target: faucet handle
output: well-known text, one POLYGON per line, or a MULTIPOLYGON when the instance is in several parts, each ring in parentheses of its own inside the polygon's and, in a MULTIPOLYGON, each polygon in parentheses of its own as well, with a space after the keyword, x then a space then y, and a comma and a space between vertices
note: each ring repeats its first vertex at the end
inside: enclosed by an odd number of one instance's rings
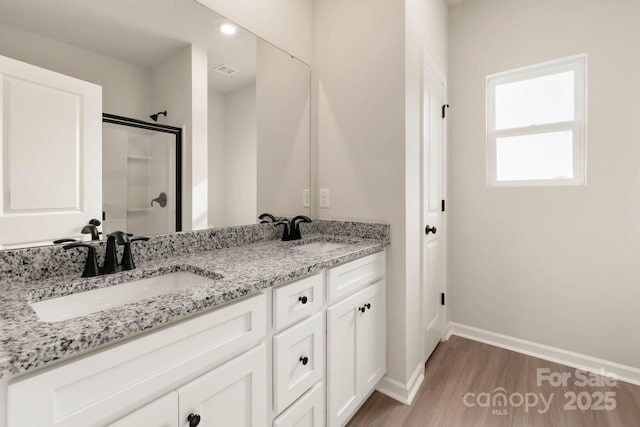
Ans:
POLYGON ((259 219, 261 224, 266 223, 275 223, 278 221, 277 220, 272 214, 268 213, 263 213, 257 218, 259 219))
POLYGON ((77 239, 69 238, 61 238, 63 239, 58 239, 53 241, 53 244, 58 244, 74 242, 78 242, 78 240, 77 239))
POLYGON ((147 241, 151 238, 144 236, 136 236, 128 240, 124 245, 125 245, 122 257, 121 267, 123 271, 135 269, 135 265, 131 249, 131 243, 138 241, 147 241))
POLYGON ((97 262, 95 247, 91 245, 79 242, 75 242, 62 247, 66 250, 74 248, 79 248, 84 247, 88 248, 87 256, 84 269, 81 277, 93 277, 99 275, 99 270, 97 262))

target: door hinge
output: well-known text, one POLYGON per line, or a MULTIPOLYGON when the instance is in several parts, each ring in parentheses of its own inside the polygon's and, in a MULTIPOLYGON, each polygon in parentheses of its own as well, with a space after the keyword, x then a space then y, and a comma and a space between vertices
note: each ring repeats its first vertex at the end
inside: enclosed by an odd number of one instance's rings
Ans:
POLYGON ((444 104, 442 107, 442 117, 443 119, 446 118, 446 108, 448 108, 451 106, 448 104, 444 104))
POLYGON ((441 211, 444 212, 445 212, 445 202, 444 198, 441 202, 441 211))
POLYGON ((441 293, 441 305, 443 305, 444 307, 445 303, 445 293, 441 293))

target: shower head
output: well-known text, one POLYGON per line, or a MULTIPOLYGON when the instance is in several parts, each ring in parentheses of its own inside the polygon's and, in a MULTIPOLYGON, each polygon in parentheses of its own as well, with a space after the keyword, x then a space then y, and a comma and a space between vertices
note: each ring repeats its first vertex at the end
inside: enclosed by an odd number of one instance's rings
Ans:
POLYGON ((160 115, 164 115, 166 118, 167 114, 167 111, 165 110, 166 111, 159 112, 155 114, 153 114, 149 116, 153 121, 157 122, 160 115))

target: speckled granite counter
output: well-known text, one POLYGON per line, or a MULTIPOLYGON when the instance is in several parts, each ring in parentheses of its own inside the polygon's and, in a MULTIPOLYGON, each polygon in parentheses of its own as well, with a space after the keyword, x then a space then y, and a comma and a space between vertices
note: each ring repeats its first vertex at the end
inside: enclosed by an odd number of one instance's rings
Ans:
MULTIPOLYGON (((386 235, 378 236, 376 240, 351 237, 339 237, 329 234, 311 234, 296 242, 282 242, 278 240, 268 240, 160 259, 140 261, 136 270, 88 279, 80 279, 77 273, 64 276, 51 277, 27 283, 5 278, 0 281, 0 378, 25 372, 103 345, 123 339, 153 328, 203 312, 213 307, 256 292, 267 287, 276 286, 321 270, 382 250, 389 241, 387 228, 386 235), (205 276, 201 285, 84 316, 55 323, 47 323, 39 320, 29 303, 35 301, 167 273, 175 271, 189 271, 205 276), (318 255, 294 250, 290 247, 320 240, 339 242, 346 246, 318 255)), ((335 225, 325 227, 330 232, 335 231, 335 225)))

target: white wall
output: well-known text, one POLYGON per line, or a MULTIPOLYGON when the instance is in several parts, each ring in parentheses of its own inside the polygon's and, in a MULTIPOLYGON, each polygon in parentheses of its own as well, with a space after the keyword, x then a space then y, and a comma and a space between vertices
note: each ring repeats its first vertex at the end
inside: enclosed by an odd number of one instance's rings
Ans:
POLYGON ((256 85, 253 84, 228 94, 222 94, 209 90, 209 224, 212 228, 257 223, 257 146, 256 85))
POLYGON ((48 38, 5 25, 0 25, 0 55, 6 56, 54 71, 97 84, 103 86, 103 112, 147 120, 150 113, 151 99, 151 74, 149 70, 83 49, 48 38))
POLYGON ((208 151, 208 167, 209 188, 208 204, 209 228, 220 227, 226 223, 226 206, 225 199, 226 195, 225 190, 226 183, 225 170, 226 114, 226 100, 225 95, 210 89, 208 103, 209 101, 208 112, 209 117, 208 126, 208 136, 209 140, 208 151))
POLYGON ((420 74, 418 55, 423 47, 442 69, 446 68, 446 8, 442 0, 430 0, 423 4, 390 0, 361 0, 355 1, 317 0, 315 11, 315 66, 318 106, 317 116, 318 188, 330 188, 331 208, 318 210, 320 218, 353 219, 386 222, 391 224, 392 241, 388 253, 387 278, 387 377, 404 385, 421 364, 419 350, 419 259, 420 242, 419 211, 414 209, 419 203, 419 156, 415 154, 419 146, 419 122, 415 119, 419 106, 419 92, 416 87, 420 74))
POLYGON ((257 212, 268 212, 278 216, 310 215, 310 208, 303 208, 302 199, 303 189, 310 189, 310 173, 309 169, 310 155, 310 71, 308 66, 262 40, 258 40, 257 51, 257 70, 256 85, 258 150, 257 155, 257 212))
POLYGON ((256 88, 255 84, 226 95, 227 117, 226 115, 225 175, 226 225, 251 224, 256 222, 257 216, 257 140, 256 117, 256 88))
POLYGON ((191 108, 192 118, 191 141, 191 166, 192 200, 191 212, 192 218, 192 230, 204 229, 208 228, 208 136, 208 62, 207 51, 203 48, 192 45, 191 50, 192 67, 191 72, 191 108))
POLYGON ((467 2, 450 10, 450 70, 449 75, 451 171, 450 194, 450 276, 452 321, 640 368, 640 342, 638 336, 640 289, 637 282, 640 275, 640 200, 638 196, 640 147, 637 130, 640 89, 640 50, 636 47, 640 36, 640 3, 635 0, 603 1, 565 0, 487 0, 480 2, 467 2), (584 187, 490 188, 485 185, 485 78, 488 74, 584 52, 588 53, 588 185, 584 187))
POLYGON ((295 56, 310 65, 313 57, 313 37, 314 33, 313 0, 274 0, 266 1, 244 0, 196 0, 251 32, 295 56))
POLYGON ((206 228, 208 220, 207 151, 208 102, 207 97, 207 62, 206 51, 196 46, 190 45, 178 51, 164 62, 154 68, 152 73, 153 89, 152 111, 168 111, 167 117, 161 116, 158 122, 183 128, 182 139, 183 143, 182 200, 182 214, 183 230, 193 230, 206 228))

